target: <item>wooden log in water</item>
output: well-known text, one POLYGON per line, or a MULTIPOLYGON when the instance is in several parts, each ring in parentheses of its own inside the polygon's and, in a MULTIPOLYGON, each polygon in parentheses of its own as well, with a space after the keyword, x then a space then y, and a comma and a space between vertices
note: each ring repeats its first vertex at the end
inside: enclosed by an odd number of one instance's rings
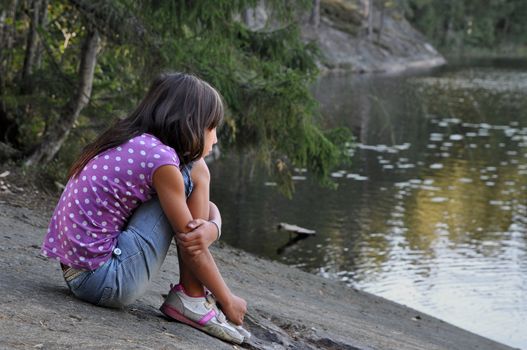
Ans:
POLYGON ((283 230, 301 235, 315 235, 317 231, 299 227, 300 226, 284 223, 279 223, 278 225, 278 229, 283 230))

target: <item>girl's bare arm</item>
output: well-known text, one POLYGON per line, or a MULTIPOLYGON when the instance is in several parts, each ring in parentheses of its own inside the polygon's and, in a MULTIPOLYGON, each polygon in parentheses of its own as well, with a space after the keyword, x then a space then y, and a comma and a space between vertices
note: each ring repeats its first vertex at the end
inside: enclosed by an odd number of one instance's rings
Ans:
MULTIPOLYGON (((186 201, 183 176, 179 170, 174 166, 169 165, 160 167, 156 170, 153 176, 153 184, 159 197, 160 203, 175 232, 188 232, 191 230, 187 224, 193 220, 191 212, 186 201)), ((231 304, 233 296, 221 275, 208 250, 192 257, 192 261, 189 261, 189 266, 195 275, 217 298, 220 303, 231 304)))

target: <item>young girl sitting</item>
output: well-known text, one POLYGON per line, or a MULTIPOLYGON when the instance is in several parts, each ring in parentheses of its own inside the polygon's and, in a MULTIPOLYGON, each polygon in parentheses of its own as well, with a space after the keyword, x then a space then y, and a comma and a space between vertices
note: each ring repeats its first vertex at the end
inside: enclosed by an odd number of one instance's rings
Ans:
POLYGON ((156 79, 147 94, 134 111, 125 119, 119 121, 86 148, 71 169, 69 180, 53 214, 42 247, 43 254, 60 262, 68 288, 78 298, 103 307, 121 307, 130 303, 143 294, 163 262, 173 238, 177 241, 180 275, 180 281, 170 291, 160 310, 168 317, 190 325, 227 341, 241 343, 248 334, 241 327, 246 310, 246 301, 232 293, 224 281, 207 247, 220 237, 221 217, 218 209, 209 199, 210 174, 204 159, 217 141, 216 128, 223 119, 223 107, 220 94, 207 83, 192 75, 175 73, 163 75, 156 79))

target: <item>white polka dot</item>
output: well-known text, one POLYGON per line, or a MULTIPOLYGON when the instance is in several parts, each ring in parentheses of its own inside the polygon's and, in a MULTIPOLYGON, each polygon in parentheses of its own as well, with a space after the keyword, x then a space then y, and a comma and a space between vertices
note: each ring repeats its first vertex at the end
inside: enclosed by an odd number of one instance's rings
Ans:
POLYGON ((88 191, 87 187, 84 187, 83 190, 84 194, 85 193, 88 191))
POLYGON ((103 190, 104 192, 108 192, 110 190, 106 187, 104 187, 103 190))
POLYGON ((133 159, 129 158, 128 161, 128 163, 133 164, 134 160, 133 162, 133 159))
POLYGON ((129 147, 128 152, 132 154, 133 152, 134 154, 134 151, 131 147, 130 149, 129 147))
POLYGON ((141 180, 145 179, 145 175, 144 174, 140 174, 139 177, 141 180))
POLYGON ((52 252, 55 253, 57 250, 57 248, 52 248, 52 252))
POLYGON ((132 183, 129 181, 128 182, 127 180, 126 185, 130 187, 132 186, 132 183))
POLYGON ((142 168, 145 168, 146 164, 145 162, 141 162, 140 165, 142 168))
POLYGON ((91 181, 96 181, 97 179, 97 178, 94 174, 91 179, 93 180, 91 181))
POLYGON ((104 159, 108 160, 110 158, 109 155, 105 155, 104 158, 104 159))
POLYGON ((106 226, 107 224, 106 220, 105 222, 104 220, 101 224, 103 225, 101 226, 106 226))
POLYGON ((105 229, 104 227, 101 231, 104 233, 108 232, 107 231, 106 227, 105 229))
POLYGON ((159 159, 160 157, 160 155, 158 154, 154 154, 154 158, 159 159))
POLYGON ((114 182, 117 183, 121 182, 120 181, 118 178, 114 178, 114 182))
POLYGON ((92 167, 92 169, 95 169, 93 170, 97 169, 97 165, 95 163, 92 167))
POLYGON ((69 254, 70 256, 74 254, 73 253, 70 249, 68 252, 68 256, 69 254))
POLYGON ((93 212, 91 211, 89 211, 87 212, 88 216, 92 216, 93 214, 93 212))
POLYGON ((165 149, 161 149, 161 152, 165 153, 167 151, 165 149))
POLYGON ((68 231, 68 227, 65 227, 64 230, 65 231, 67 232, 68 231))
POLYGON ((70 213, 69 216, 70 218, 74 218, 74 214, 72 213, 70 213))
POLYGON ((84 200, 85 204, 89 204, 90 202, 90 200, 88 199, 86 199, 84 200))
POLYGON ((92 187, 92 191, 95 192, 97 192, 98 188, 97 190, 97 187, 92 187))
POLYGON ((146 152, 143 150, 142 151, 141 149, 140 154, 144 156, 146 155, 146 152))
POLYGON ((103 201, 102 205, 103 204, 105 206, 109 203, 107 201, 103 201))
POLYGON ((120 161, 121 159, 121 157, 120 156, 116 156, 115 159, 116 161, 120 161))
POLYGON ((81 237, 78 233, 75 237, 77 237, 75 238, 79 240, 81 237))
POLYGON ((102 178, 105 182, 108 178, 105 174, 102 178))
POLYGON ((133 171, 129 169, 128 171, 127 169, 127 174, 130 175, 134 174, 133 173, 133 171))
POLYGON ((74 189, 74 193, 77 194, 78 193, 78 189, 74 189))
POLYGON ((114 169, 116 170, 114 171, 120 171, 120 167, 116 166, 114 169))
POLYGON ((140 144, 143 145, 146 143, 144 141, 140 141, 140 144))
POLYGON ((108 170, 109 167, 106 165, 104 165, 103 168, 104 170, 108 170))
POLYGON ((54 238, 52 237, 50 237, 48 241, 51 243, 55 242, 54 241, 54 238))
POLYGON ((120 207, 120 204, 117 202, 116 202, 114 204, 116 207, 120 207))
POLYGON ((80 261, 85 261, 85 257, 81 256, 79 258, 80 261))
POLYGON ((78 199, 75 199, 75 203, 78 205, 80 203, 78 199))
POLYGON ((99 246, 98 249, 100 251, 101 251, 105 248, 103 246, 99 246))
POLYGON ((83 221, 82 225, 83 224, 85 227, 87 225, 87 221, 83 221))
POLYGON ((121 151, 122 149, 122 147, 117 147, 117 151, 121 151))
POLYGON ((92 237, 95 238, 97 238, 97 234, 93 233, 92 232, 92 237))
POLYGON ((84 181, 86 181, 87 177, 85 176, 83 176, 82 179, 84 181))
POLYGON ((126 195, 130 196, 133 194, 129 191, 126 191, 126 195))
POLYGON ((141 188, 140 191, 140 193, 144 193, 144 189, 141 188))
POLYGON ((154 166, 154 164, 150 162, 146 165, 150 168, 153 168, 154 166))
POLYGON ((101 211, 97 211, 97 214, 98 216, 102 216, 102 212, 101 211))
POLYGON ((71 207, 71 202, 69 202, 68 205, 68 207, 71 207))
POLYGON ((74 222, 72 225, 73 228, 77 228, 77 226, 74 222))

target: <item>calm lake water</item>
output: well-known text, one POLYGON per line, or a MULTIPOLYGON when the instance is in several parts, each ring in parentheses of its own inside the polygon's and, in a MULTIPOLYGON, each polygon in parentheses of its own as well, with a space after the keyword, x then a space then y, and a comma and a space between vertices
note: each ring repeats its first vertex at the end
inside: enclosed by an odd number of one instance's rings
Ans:
POLYGON ((331 174, 339 186, 337 190, 322 188, 303 169, 296 169, 296 194, 291 201, 280 195, 264 170, 254 165, 250 155, 225 154, 210 166, 213 180, 211 197, 221 209, 224 220, 223 240, 234 246, 344 283, 409 306, 476 333, 512 346, 527 348, 527 61, 473 61, 468 64, 459 64, 424 74, 392 77, 329 76, 320 79, 314 88, 327 126, 345 125, 352 129, 358 143, 349 152, 353 164, 331 174), (276 229, 280 221, 316 230, 316 236, 292 243, 288 233, 276 229))

